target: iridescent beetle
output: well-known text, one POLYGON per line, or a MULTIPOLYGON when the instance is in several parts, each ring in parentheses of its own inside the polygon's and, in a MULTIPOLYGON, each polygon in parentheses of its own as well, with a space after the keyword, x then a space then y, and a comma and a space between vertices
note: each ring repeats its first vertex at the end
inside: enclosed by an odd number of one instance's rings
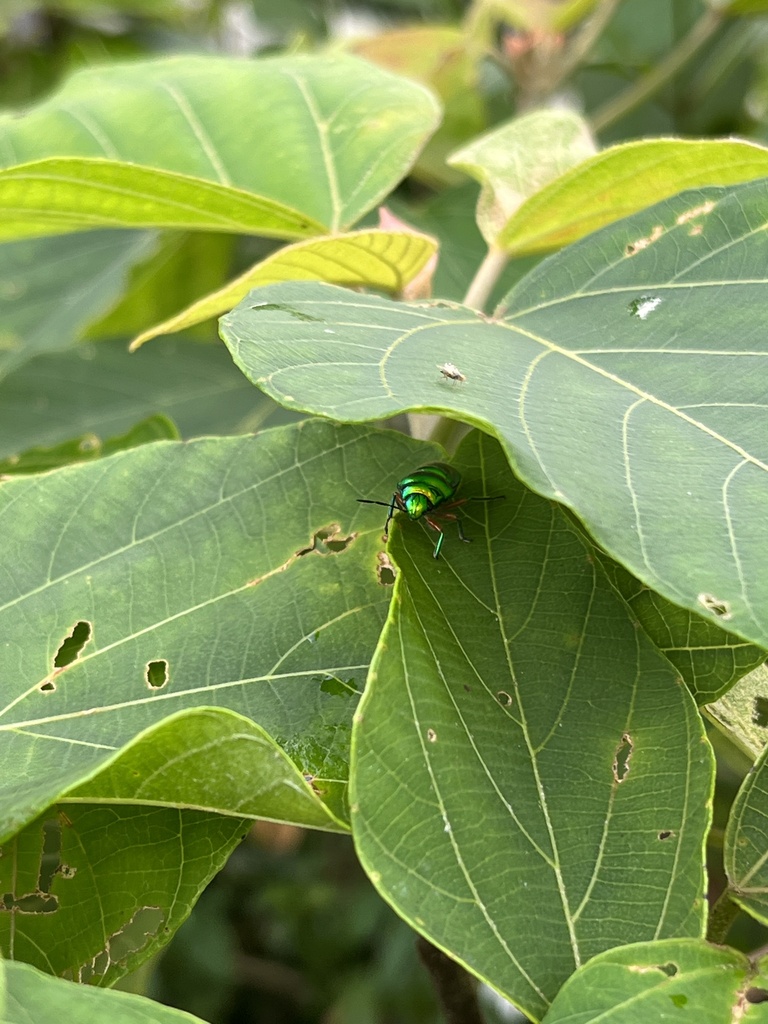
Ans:
POLYGON ((385 524, 384 541, 388 538, 389 525, 397 509, 405 512, 411 520, 425 519, 429 526, 440 533, 432 555, 436 560, 439 556, 445 536, 442 527, 434 520, 438 518, 456 522, 460 540, 469 544, 471 538, 465 537, 460 518, 452 511, 469 501, 489 501, 501 499, 505 496, 454 498, 461 483, 461 475, 452 467, 443 463, 434 463, 419 468, 398 482, 390 502, 385 502, 367 499, 356 499, 361 503, 377 504, 389 508, 385 524))

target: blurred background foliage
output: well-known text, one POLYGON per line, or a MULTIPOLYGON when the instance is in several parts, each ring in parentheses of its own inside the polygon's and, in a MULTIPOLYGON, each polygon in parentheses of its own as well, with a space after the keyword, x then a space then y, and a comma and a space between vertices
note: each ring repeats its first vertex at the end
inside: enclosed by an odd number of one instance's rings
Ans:
MULTIPOLYGON (((540 102, 570 104, 592 120, 602 145, 646 135, 738 136, 768 142, 768 2, 704 5, 701 0, 474 0, 127 0, 3 0, 0 4, 0 109, 18 109, 35 102, 79 67, 138 57, 194 52, 225 53, 241 57, 273 52, 346 48, 431 84, 446 106, 445 124, 389 205, 416 226, 440 237, 441 257, 433 291, 443 297, 460 300, 485 251, 471 213, 478 188, 443 162, 446 154, 482 131, 540 102), (584 15, 603 10, 607 16, 578 61, 565 68, 559 58, 584 15)), ((167 950, 122 984, 218 1024, 430 1024, 442 1018, 412 932, 384 905, 362 873, 349 839, 260 822, 208 889, 167 950)), ((41 335, 40 355, 9 373, 0 388, 0 455, 14 452, 14 432, 50 446, 89 430, 107 436, 154 412, 170 413, 184 436, 252 430, 281 418, 241 377, 218 347, 194 345, 186 367, 191 379, 177 393, 163 393, 166 361, 173 360, 181 339, 155 341, 125 372, 124 409, 113 395, 103 409, 93 392, 98 373, 120 374, 127 338, 220 284, 278 247, 263 239, 170 233, 137 239, 149 252, 127 273, 117 305, 113 294, 84 311, 71 340, 83 344, 78 365, 63 361, 41 335), (69 422, 56 420, 57 394, 65 385, 83 395, 81 404, 68 402, 69 422), (202 383, 227 397, 205 415, 195 397, 202 383)), ((16 304, 36 301, 14 287, 15 275, 39 263, 39 241, 6 245, 0 295, 6 316, 16 316, 16 304)), ((714 732, 720 765, 714 839, 749 763, 714 732)), ((766 942, 766 929, 743 917, 732 944, 751 952, 766 942)), ((487 992, 483 1009, 489 1022, 522 1019, 487 992)), ((513 261, 498 288, 499 296, 533 264, 531 259, 513 261)), ((181 341, 216 342, 215 326, 209 323, 181 341)), ((714 843, 710 868, 715 890, 724 883, 714 843)))

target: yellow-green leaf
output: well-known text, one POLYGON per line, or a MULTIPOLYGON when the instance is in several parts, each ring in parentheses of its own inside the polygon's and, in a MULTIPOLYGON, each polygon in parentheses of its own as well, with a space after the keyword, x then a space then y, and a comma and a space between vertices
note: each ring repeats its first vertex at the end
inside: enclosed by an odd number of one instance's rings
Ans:
POLYGON ((523 202, 538 193, 545 185, 594 153, 595 146, 585 121, 575 113, 564 110, 540 110, 515 119, 476 140, 449 157, 449 163, 461 168, 481 183, 482 189, 478 202, 477 217, 480 228, 487 242, 492 245, 523 202))
POLYGON ((351 287, 367 287, 398 294, 423 268, 436 251, 437 242, 428 236, 415 233, 370 230, 300 242, 282 249, 270 256, 218 290, 198 300, 176 315, 144 331, 134 339, 130 348, 134 350, 152 338, 186 329, 230 310, 254 287, 289 280, 325 281, 351 287))
POLYGON ((562 247, 603 226, 686 189, 708 185, 731 185, 768 175, 768 149, 750 142, 734 140, 653 139, 615 146, 585 161, 551 182, 524 202, 498 235, 498 246, 515 255, 538 253, 562 247))

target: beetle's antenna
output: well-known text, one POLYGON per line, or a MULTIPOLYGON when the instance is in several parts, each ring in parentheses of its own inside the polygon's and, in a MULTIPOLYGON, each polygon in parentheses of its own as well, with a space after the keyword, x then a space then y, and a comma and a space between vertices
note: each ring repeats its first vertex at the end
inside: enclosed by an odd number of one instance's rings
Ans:
POLYGON ((374 504, 390 508, 391 506, 391 502, 383 502, 375 500, 367 499, 355 499, 360 503, 365 503, 374 504))

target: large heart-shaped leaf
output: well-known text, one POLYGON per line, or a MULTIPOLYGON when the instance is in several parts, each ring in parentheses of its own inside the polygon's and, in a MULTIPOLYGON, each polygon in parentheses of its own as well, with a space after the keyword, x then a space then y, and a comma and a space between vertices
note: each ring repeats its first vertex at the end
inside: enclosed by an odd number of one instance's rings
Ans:
POLYGON ((349 56, 296 56, 247 61, 216 57, 178 57, 84 70, 72 76, 60 91, 22 117, 8 114, 0 119, 0 210, 4 210, 0 238, 106 226, 165 226, 246 232, 290 238, 343 229, 360 218, 403 177, 440 116, 436 101, 424 87, 349 56))
POLYGON ((538 265, 508 296, 503 317, 491 321, 473 310, 445 303, 399 304, 322 285, 280 285, 256 291, 220 323, 237 363, 251 379, 282 404, 349 420, 377 419, 405 410, 442 412, 496 433, 518 473, 532 488, 573 508, 599 543, 651 589, 758 644, 768 648, 768 577, 762 567, 768 545, 768 455, 765 447, 768 363, 763 343, 768 233, 764 229, 768 182, 683 194, 606 229, 538 265), (467 379, 459 384, 444 379, 436 366, 452 362, 467 379))
POLYGON ((703 923, 703 846, 709 822, 712 761, 695 704, 673 669, 644 636, 562 511, 516 482, 498 445, 477 433, 461 447, 457 464, 464 476, 463 496, 504 495, 506 500, 466 505, 465 528, 471 549, 447 536, 439 562, 431 557, 432 540, 411 523, 396 531, 391 549, 400 570, 392 609, 355 722, 353 737, 352 824, 360 858, 381 894, 422 933, 536 1018, 575 968, 598 952, 633 939, 700 935, 703 923))

